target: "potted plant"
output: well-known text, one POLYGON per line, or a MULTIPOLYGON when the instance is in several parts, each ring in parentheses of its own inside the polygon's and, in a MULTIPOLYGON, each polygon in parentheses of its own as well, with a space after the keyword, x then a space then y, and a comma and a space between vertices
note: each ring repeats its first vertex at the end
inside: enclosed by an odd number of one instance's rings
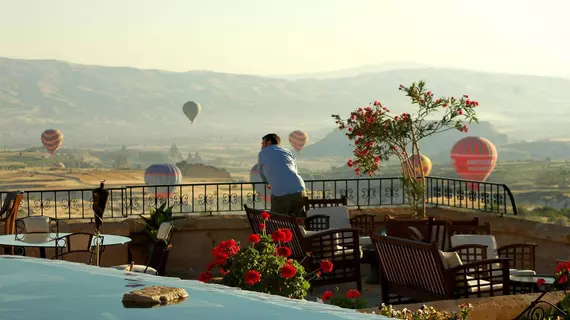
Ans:
MULTIPOLYGON (((306 296, 309 289, 311 280, 318 277, 323 273, 331 272, 333 268, 332 262, 325 260, 321 261, 319 270, 307 273, 302 265, 303 261, 297 261, 289 258, 291 250, 283 245, 292 239, 292 232, 288 229, 280 229, 268 236, 263 225, 263 234, 251 234, 248 238, 249 245, 243 246, 233 239, 222 241, 212 251, 213 261, 207 265, 207 271, 200 273, 198 281, 209 282, 214 278, 213 272, 219 273, 222 277, 222 283, 229 286, 236 287, 246 290, 266 293, 298 299, 302 299, 306 296)), ((260 214, 265 221, 271 216, 266 211, 260 214)), ((309 258, 309 254, 304 258, 309 258)))
POLYGON ((415 113, 403 113, 399 115, 393 115, 388 108, 382 105, 379 101, 375 101, 368 106, 352 112, 348 119, 343 119, 338 115, 332 115, 341 130, 346 130, 347 137, 354 142, 354 158, 348 160, 347 165, 353 168, 356 175, 367 174, 371 176, 378 172, 380 162, 388 160, 392 157, 396 157, 401 163, 403 187, 406 192, 412 217, 426 217, 425 177, 421 160, 417 169, 414 159, 421 156, 418 142, 425 138, 444 131, 455 129, 461 132, 468 133, 468 126, 464 123, 478 122, 475 111, 479 103, 465 95, 459 98, 442 96, 437 98, 431 91, 426 89, 424 81, 420 81, 408 87, 400 85, 399 90, 404 92, 418 108, 415 113), (444 115, 437 121, 428 119, 438 112, 444 115), (421 177, 417 177, 417 172, 421 173, 421 177))
POLYGON ((351 289, 347 291, 344 295, 337 295, 334 293, 339 292, 339 287, 335 287, 335 292, 331 291, 325 291, 321 297, 321 299, 318 299, 318 302, 325 303, 338 306, 343 308, 354 309, 363 309, 367 307, 367 301, 362 299, 359 291, 355 289, 351 289))
MULTIPOLYGON (((168 261, 170 243, 157 243, 157 234, 161 224, 165 222, 170 222, 175 220, 172 210, 174 206, 167 207, 166 201, 155 209, 151 208, 150 213, 150 217, 140 216, 145 223, 145 229, 144 231, 150 241, 146 241, 148 255, 147 253, 146 261, 152 266, 156 268, 159 274, 164 274, 166 266, 164 261, 168 261), (161 252, 158 256, 153 256, 155 252, 153 251, 161 252)), ((132 262, 132 256, 128 258, 132 262)))

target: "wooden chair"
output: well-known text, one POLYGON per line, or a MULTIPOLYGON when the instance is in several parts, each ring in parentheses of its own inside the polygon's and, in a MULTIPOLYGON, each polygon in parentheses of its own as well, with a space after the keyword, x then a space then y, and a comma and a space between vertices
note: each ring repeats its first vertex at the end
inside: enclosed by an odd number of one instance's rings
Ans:
POLYGON ((463 225, 455 225, 451 224, 449 233, 450 237, 450 241, 453 246, 448 250, 457 252, 461 257, 461 259, 468 262, 488 259, 503 258, 510 260, 510 273, 514 275, 535 275, 536 263, 536 250, 537 244, 533 243, 515 243, 498 247, 495 237, 491 234, 491 225, 487 222, 482 225, 475 226, 463 225), (474 237, 459 237, 462 235, 472 236, 474 237))
MULTIPOLYGON (((4 234, 6 235, 15 233, 15 221, 17 217, 21 202, 23 198, 23 192, 19 191, 15 191, 7 193, 0 209, 0 222, 4 222, 4 234)), ((5 247, 5 254, 14 254, 14 247, 5 247)))
POLYGON ((362 289, 361 279, 360 260, 362 253, 359 242, 358 230, 353 228, 333 229, 304 234, 299 226, 295 217, 281 214, 268 212, 270 216, 269 220, 265 221, 259 216, 264 210, 253 209, 244 204, 244 207, 248 220, 253 233, 262 234, 261 224, 265 225, 266 234, 270 234, 279 229, 286 228, 292 230, 293 236, 292 241, 283 244, 291 249, 292 253, 291 258, 303 263, 303 265, 308 272, 318 269, 321 261, 327 259, 333 263, 334 267, 333 272, 324 274, 312 281, 312 286, 318 286, 351 282, 356 282, 358 291, 362 289), (310 258, 306 257, 310 251, 310 258))
MULTIPOLYGON (((344 228, 355 228, 359 230, 359 236, 368 236, 375 231, 375 215, 371 214, 360 214, 348 219, 350 225, 342 226, 344 228)), ((310 199, 307 197, 304 198, 305 204, 305 211, 307 214, 311 210, 324 208, 344 206, 346 207, 348 202, 346 196, 341 196, 341 198, 335 199, 310 199)), ((312 231, 317 231, 329 229, 331 224, 330 221, 331 215, 328 220, 322 216, 327 216, 326 214, 314 214, 316 215, 306 216, 304 224, 306 229, 312 231), (326 229, 308 229, 307 227, 312 228, 320 227, 323 228, 326 224, 326 229), (314 221, 321 221, 320 225, 314 221), (323 221, 327 222, 322 223, 323 221)))
POLYGON ((412 298, 418 301, 450 300, 464 298, 503 295, 508 295, 510 291, 509 266, 509 259, 498 259, 486 260, 463 264, 457 257, 455 260, 439 250, 435 242, 427 243, 374 234, 371 237, 380 263, 382 294, 382 303, 388 304, 393 303, 390 299, 392 294, 412 298))

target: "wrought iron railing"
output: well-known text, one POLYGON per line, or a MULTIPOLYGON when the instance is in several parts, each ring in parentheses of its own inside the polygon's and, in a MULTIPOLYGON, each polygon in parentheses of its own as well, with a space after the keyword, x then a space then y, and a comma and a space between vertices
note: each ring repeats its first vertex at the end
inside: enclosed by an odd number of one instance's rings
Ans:
MULTIPOLYGON (((242 213, 244 204, 256 208, 270 209, 270 192, 265 183, 236 182, 218 183, 144 186, 140 185, 109 189, 110 193, 105 217, 126 217, 130 215, 145 214, 165 202, 178 214, 211 214, 221 212, 229 212, 242 213)), ((428 177, 426 181, 426 202, 430 205, 460 208, 503 214, 517 214, 515 202, 512 194, 507 185, 436 177, 428 177)), ((313 180, 305 181, 308 197, 313 199, 347 197, 349 207, 355 208, 404 205, 408 202, 400 177, 392 178, 377 178, 322 180, 313 180)), ((26 191, 21 206, 20 216, 29 215, 45 215, 60 219, 79 219, 92 218, 92 189, 75 189, 73 190, 36 190, 26 191)), ((6 193, 0 193, 0 202, 6 193)))

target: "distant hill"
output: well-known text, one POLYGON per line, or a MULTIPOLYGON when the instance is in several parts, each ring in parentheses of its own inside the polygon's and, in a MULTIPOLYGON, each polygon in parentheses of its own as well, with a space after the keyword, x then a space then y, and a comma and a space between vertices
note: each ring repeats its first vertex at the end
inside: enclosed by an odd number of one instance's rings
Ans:
POLYGON ((306 78, 319 79, 329 79, 350 77, 354 77, 362 74, 371 73, 377 73, 392 70, 419 69, 428 68, 428 65, 412 62, 396 62, 394 63, 388 63, 376 65, 367 65, 339 70, 323 72, 288 75, 275 76, 275 77, 289 80, 308 79, 306 78))
MULTIPOLYGON (((242 141, 246 139, 258 140, 260 135, 270 132, 289 132, 300 128, 310 133, 332 130, 335 126, 329 115, 336 113, 347 115, 350 111, 375 99, 381 100, 395 112, 410 110, 409 102, 397 88, 400 83, 408 84, 416 80, 425 80, 434 92, 449 95, 469 94, 480 102, 479 115, 481 120, 490 121, 496 129, 515 140, 567 137, 570 80, 556 78, 485 73, 450 69, 422 69, 390 70, 342 78, 289 80, 257 76, 216 73, 206 71, 181 73, 118 67, 86 66, 51 60, 20 60, 0 58, 0 147, 16 145, 20 147, 37 146, 42 131, 47 128, 57 128, 65 132, 64 147, 87 147, 109 143, 142 145, 171 144, 174 140, 180 145, 191 143, 209 144, 213 141, 242 141), (181 111, 182 104, 190 99, 202 104, 202 111, 192 126, 181 111)), ((309 143, 316 142, 321 134, 317 134, 309 143)))

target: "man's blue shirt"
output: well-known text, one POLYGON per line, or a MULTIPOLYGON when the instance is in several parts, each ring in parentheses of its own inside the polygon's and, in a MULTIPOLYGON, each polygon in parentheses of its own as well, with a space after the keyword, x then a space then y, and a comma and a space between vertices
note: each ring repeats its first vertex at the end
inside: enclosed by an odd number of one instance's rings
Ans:
POLYGON ((263 181, 270 184, 271 188, 271 194, 275 196, 281 196, 301 192, 306 188, 303 180, 297 172, 297 167, 295 159, 290 151, 277 145, 271 145, 262 149, 258 155, 258 165, 260 175, 263 181))

